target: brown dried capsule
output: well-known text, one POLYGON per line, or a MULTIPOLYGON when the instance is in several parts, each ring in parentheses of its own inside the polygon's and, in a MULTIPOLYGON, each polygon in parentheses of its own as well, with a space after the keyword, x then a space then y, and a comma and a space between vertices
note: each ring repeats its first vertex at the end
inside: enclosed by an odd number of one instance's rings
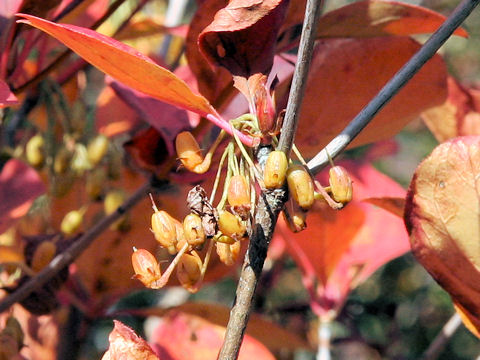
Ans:
POLYGON ((196 247, 200 247, 205 243, 206 237, 202 224, 202 219, 196 214, 191 213, 185 217, 183 223, 183 227, 184 235, 186 240, 191 246, 196 247))
POLYGON ((250 189, 245 176, 241 175, 235 175, 230 178, 229 186, 228 188, 227 199, 234 212, 240 215, 242 219, 246 219, 250 210, 251 205, 250 204, 250 189))
POLYGON ((224 234, 236 240, 240 240, 245 237, 246 233, 246 226, 244 225, 239 217, 226 210, 224 210, 219 213, 218 226, 219 230, 224 234))
POLYGON ((43 137, 39 134, 37 134, 28 141, 26 145, 26 158, 29 164, 34 167, 39 168, 44 165, 45 157, 45 142, 43 137))
POLYGON ((341 204, 345 204, 351 201, 353 193, 352 182, 350 177, 346 169, 341 166, 333 166, 329 171, 329 177, 330 189, 333 199, 341 204))
POLYGON ((52 241, 44 241, 38 245, 34 252, 31 262, 31 267, 34 272, 38 272, 42 270, 46 266, 49 264, 56 254, 57 249, 56 244, 52 241))
POLYGON ((240 252, 241 244, 238 240, 236 243, 230 244, 220 242, 216 242, 216 251, 219 257, 221 262, 228 266, 232 266, 236 261, 238 257, 240 252))
POLYGON ((103 158, 107 153, 108 149, 109 141, 107 137, 103 135, 99 135, 92 139, 87 146, 87 156, 90 164, 94 166, 98 164, 103 158))
MULTIPOLYGON (((179 222, 172 217, 166 212, 162 210, 161 211, 155 210, 154 214, 152 214, 151 221, 151 225, 154 236, 161 246, 167 249, 170 254, 174 254, 177 252, 176 247, 178 237, 177 236, 177 227, 175 221, 179 222)), ((183 227, 182 230, 183 233, 183 227)))
POLYGON ((307 210, 311 208, 314 202, 314 185, 312 179, 310 175, 302 165, 293 165, 288 169, 287 174, 287 180, 289 191, 291 196, 298 204, 302 209, 307 210))
POLYGON ((181 285, 186 289, 191 292, 195 292, 198 290, 195 285, 201 277, 202 263, 201 259, 197 253, 193 251, 191 254, 183 254, 177 266, 177 277, 181 285))
POLYGON ((135 274, 133 277, 141 281, 146 287, 154 289, 159 287, 155 284, 161 277, 161 273, 159 265, 156 259, 148 250, 142 249, 138 249, 134 248, 134 251, 132 255, 132 264, 135 274))
POLYGON ((288 165, 288 161, 286 155, 283 151, 272 151, 269 155, 267 159, 265 164, 264 175, 264 184, 267 189, 274 189, 281 188, 285 181, 288 165))
POLYGON ((177 155, 180 160, 185 168, 191 171, 194 171, 196 167, 202 163, 204 159, 197 141, 189 131, 185 131, 178 134, 176 138, 176 149, 177 155))

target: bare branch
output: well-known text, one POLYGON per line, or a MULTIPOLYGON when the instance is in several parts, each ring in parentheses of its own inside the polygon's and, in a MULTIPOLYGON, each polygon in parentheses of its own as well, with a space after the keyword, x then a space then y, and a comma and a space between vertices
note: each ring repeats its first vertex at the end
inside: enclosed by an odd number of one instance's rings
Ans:
POLYGON ((5 311, 14 304, 21 301, 33 292, 40 288, 51 279, 55 276, 63 269, 74 261, 96 238, 112 224, 122 216, 148 194, 152 187, 151 182, 146 182, 113 213, 105 217, 78 239, 63 252, 57 255, 45 268, 0 302, 0 313, 5 311))
POLYGON ((449 320, 445 324, 442 329, 431 343, 428 348, 424 353, 421 358, 423 360, 436 360, 443 350, 447 343, 459 328, 462 323, 461 317, 455 312, 449 320))
POLYGON ((428 40, 420 49, 394 76, 348 125, 342 132, 338 135, 322 150, 311 160, 308 162, 308 166, 313 173, 317 173, 329 163, 328 153, 332 159, 339 155, 368 124, 381 108, 390 101, 393 97, 419 70, 438 50, 468 16, 478 4, 480 0, 463 0, 453 12, 433 35, 428 40))

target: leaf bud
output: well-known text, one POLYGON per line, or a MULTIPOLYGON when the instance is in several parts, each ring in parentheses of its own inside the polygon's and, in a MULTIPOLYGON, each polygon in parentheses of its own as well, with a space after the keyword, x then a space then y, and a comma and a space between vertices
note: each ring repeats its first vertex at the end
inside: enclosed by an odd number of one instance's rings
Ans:
POLYGON ((232 244, 229 244, 221 242, 216 242, 216 251, 219 257, 221 262, 228 266, 233 266, 237 259, 240 253, 241 244, 238 240, 232 244))
POLYGON ((251 207, 250 202, 250 189, 245 176, 241 175, 235 175, 230 178, 230 180, 228 188, 227 199, 234 212, 240 215, 243 219, 247 218, 251 207))
POLYGON ((185 217, 183 223, 183 227, 184 235, 186 240, 191 246, 195 247, 200 247, 205 243, 206 237, 202 224, 202 219, 196 214, 191 213, 185 217))
POLYGON ((314 185, 311 177, 307 170, 301 165, 293 165, 288 169, 287 174, 287 180, 289 191, 291 196, 298 204, 303 210, 307 210, 311 208, 314 202, 314 185))
POLYGON ((161 278, 161 273, 159 265, 156 259, 148 250, 142 249, 138 249, 134 248, 134 251, 132 255, 132 264, 135 274, 133 277, 141 281, 146 287, 154 289, 158 288, 155 283, 161 278))
POLYGON ((253 100, 255 105, 258 124, 261 132, 264 137, 270 138, 275 128, 275 119, 276 115, 273 100, 266 86, 267 76, 261 76, 259 80, 255 85, 253 100))
POLYGON ((329 177, 330 189, 333 199, 338 202, 342 204, 346 204, 352 200, 353 191, 352 182, 350 177, 347 171, 344 167, 340 166, 333 166, 329 171, 329 177))
POLYGON ((67 235, 71 235, 78 231, 83 223, 83 219, 85 211, 82 209, 80 210, 73 210, 67 213, 62 220, 60 227, 61 231, 65 234, 67 235))
POLYGON ((174 254, 177 252, 176 247, 178 237, 177 236, 177 227, 174 221, 178 221, 169 215, 166 211, 161 210, 159 211, 155 211, 151 218, 151 228, 155 238, 159 244, 163 247, 167 249, 170 254, 174 254))
POLYGON ((107 137, 103 135, 98 135, 92 139, 87 146, 87 156, 90 164, 94 166, 98 164, 103 158, 106 154, 108 150, 109 141, 107 137))
POLYGON ((57 249, 56 245, 53 241, 44 241, 37 246, 33 254, 31 262, 31 267, 34 272, 38 272, 42 270, 46 266, 50 263, 51 260, 55 257, 57 249))
POLYGON ((218 226, 219 230, 225 235, 229 236, 235 240, 240 240, 245 237, 246 233, 246 226, 244 225, 239 217, 226 210, 224 210, 219 213, 218 226))
POLYGON ((39 168, 43 166, 45 159, 45 142, 43 137, 39 134, 37 134, 28 141, 26 145, 26 158, 28 163, 35 168, 39 168))
POLYGON ((189 131, 185 131, 178 134, 176 138, 176 149, 177 155, 180 160, 185 168, 191 171, 194 171, 196 167, 202 163, 204 159, 197 141, 189 131))
POLYGON ((274 189, 281 188, 285 181, 288 166, 288 162, 285 152, 276 150, 270 153, 266 161, 264 171, 264 184, 267 189, 274 189))
POLYGON ((190 254, 183 254, 177 266, 177 277, 181 285, 186 289, 191 292, 195 292, 198 290, 195 285, 201 277, 202 267, 202 262, 199 256, 195 251, 190 254))

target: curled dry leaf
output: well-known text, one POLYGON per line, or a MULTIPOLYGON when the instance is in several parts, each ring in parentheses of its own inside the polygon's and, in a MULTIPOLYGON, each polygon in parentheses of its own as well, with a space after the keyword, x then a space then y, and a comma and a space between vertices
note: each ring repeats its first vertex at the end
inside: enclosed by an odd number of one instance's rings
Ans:
POLYGON ((147 342, 136 334, 133 330, 119 321, 114 320, 114 328, 109 336, 109 348, 102 358, 102 360, 122 360, 127 359, 158 360, 159 359, 147 342))
POLYGON ((289 2, 285 0, 234 0, 229 2, 227 6, 217 12, 213 21, 199 36, 198 43, 201 51, 211 63, 225 67, 234 75, 246 77, 256 73, 268 73, 272 66, 278 32, 282 24, 289 2))
POLYGON ((480 224, 479 220, 480 206, 479 198, 480 180, 480 136, 470 136, 453 139, 440 145, 419 165, 411 182, 406 201, 405 222, 409 233, 413 253, 419 261, 435 279, 451 296, 458 308, 468 320, 465 324, 478 334, 480 327, 480 224))

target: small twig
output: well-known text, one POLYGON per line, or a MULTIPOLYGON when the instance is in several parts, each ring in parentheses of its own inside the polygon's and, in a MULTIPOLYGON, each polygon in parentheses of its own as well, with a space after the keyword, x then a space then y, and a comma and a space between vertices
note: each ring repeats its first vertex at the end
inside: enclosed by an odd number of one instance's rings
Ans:
POLYGON ((40 288, 63 269, 74 261, 96 238, 112 224, 122 216, 148 194, 151 190, 152 186, 150 182, 146 182, 113 213, 105 217, 84 234, 72 244, 65 251, 58 255, 41 271, 0 302, 0 313, 5 311, 14 304, 23 300, 30 294, 40 288))
POLYGON ((302 101, 304 96, 308 73, 313 53, 314 42, 316 37, 318 20, 320 16, 322 0, 309 0, 306 5, 305 20, 303 25, 297 61, 290 91, 284 120, 281 131, 281 136, 279 141, 278 150, 284 151, 288 156, 291 150, 296 132, 299 118, 302 101))
MULTIPOLYGON (((264 191, 260 194, 256 211, 255 222, 248 249, 243 265, 237 288, 235 304, 232 308, 224 340, 218 359, 223 360, 232 360, 237 359, 247 324, 254 294, 264 263, 271 238, 277 221, 278 215, 287 199, 285 189, 278 189, 273 191, 264 191)), ((304 87, 308 73, 316 31, 316 24, 319 17, 321 0, 308 0, 306 8, 306 18, 303 27, 298 60, 293 80, 292 89, 290 93, 286 116, 282 129, 282 134, 278 148, 289 154, 291 149, 298 122, 298 115, 304 92, 304 87)))
POLYGON ((320 322, 318 326, 318 345, 316 357, 316 360, 331 360, 331 351, 330 351, 332 332, 331 325, 331 321, 323 321, 319 319, 320 322))
POLYGON ((347 126, 342 132, 338 135, 307 164, 313 173, 317 173, 327 165, 329 161, 328 154, 333 158, 339 155, 368 124, 381 108, 390 101, 395 94, 402 88, 439 49, 444 43, 462 23, 478 4, 480 0, 464 0, 457 6, 453 12, 440 27, 427 41, 378 93, 360 112, 347 126))
POLYGON ((445 324, 440 332, 438 333, 433 342, 431 342, 428 348, 424 353, 421 358, 423 360, 433 360, 437 359, 450 339, 455 333, 459 328, 462 323, 461 317, 455 312, 449 320, 445 324))

